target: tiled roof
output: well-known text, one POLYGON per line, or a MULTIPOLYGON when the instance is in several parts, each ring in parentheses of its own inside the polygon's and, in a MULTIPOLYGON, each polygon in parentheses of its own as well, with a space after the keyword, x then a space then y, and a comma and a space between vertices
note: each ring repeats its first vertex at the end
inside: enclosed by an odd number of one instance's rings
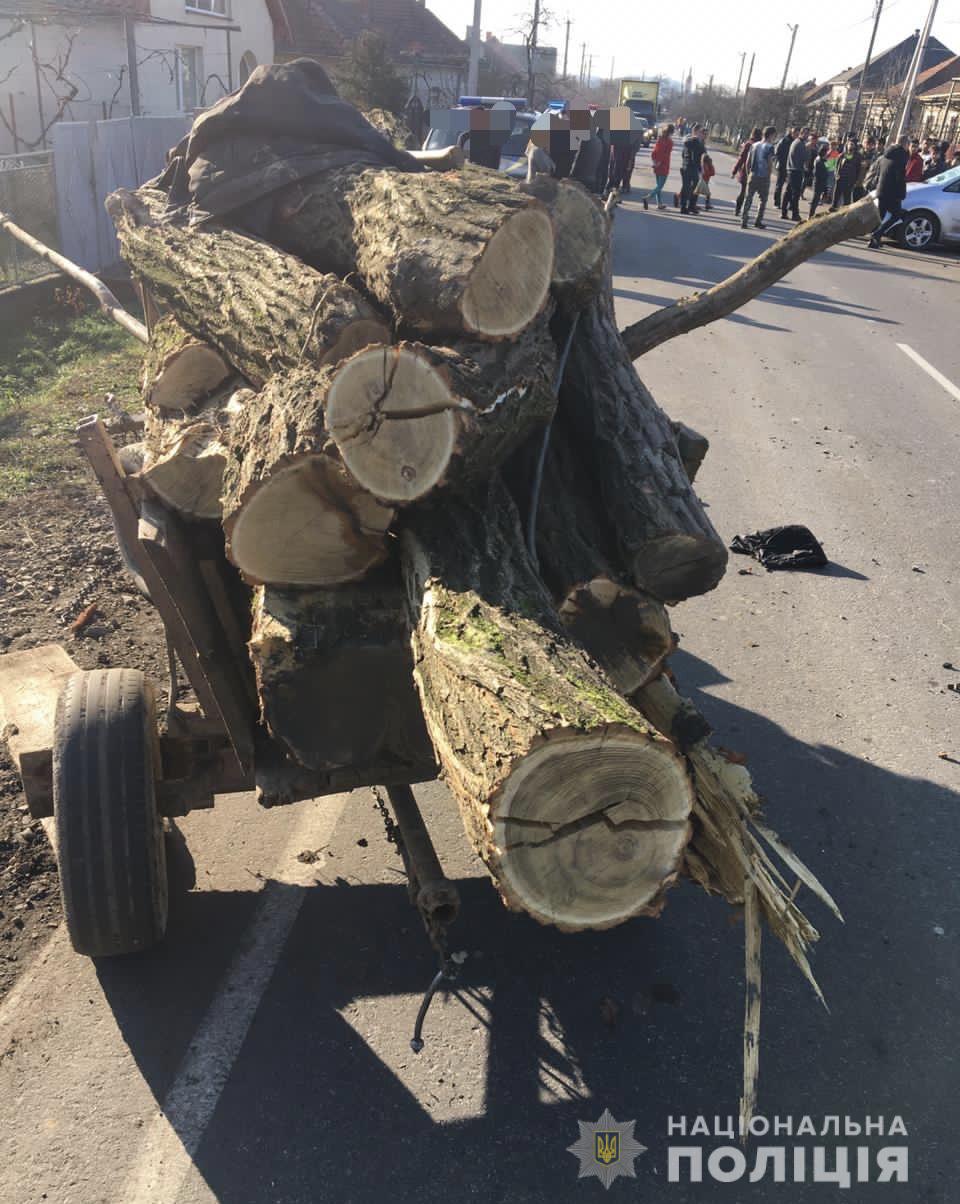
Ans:
POLYGON ((949 93, 951 80, 960 77, 960 55, 955 55, 934 67, 929 69, 918 77, 916 91, 918 97, 944 94, 949 93))
POLYGON ((124 15, 148 17, 150 13, 150 0, 27 0, 23 3, 15 3, 11 0, 0 0, 0 14, 9 17, 22 17, 26 20, 44 21, 73 20, 80 16, 91 18, 99 16, 120 16, 124 15))
MULTIPOLYGON (((912 58, 917 46, 918 34, 913 34, 897 45, 873 57, 862 86, 867 90, 879 88, 892 76, 892 83, 901 84, 908 72, 912 58)), ((849 68, 825 81, 809 92, 804 99, 808 102, 816 101, 827 95, 834 86, 849 86, 860 85, 864 64, 849 68)), ((925 51, 923 67, 925 72, 935 68, 953 56, 953 52, 935 37, 930 37, 925 51)))
POLYGON ((385 35, 389 51, 399 59, 429 59, 464 63, 468 57, 467 46, 427 8, 416 0, 282 0, 286 29, 274 20, 277 52, 287 55, 294 53, 320 57, 337 55, 364 30, 371 30, 385 35))

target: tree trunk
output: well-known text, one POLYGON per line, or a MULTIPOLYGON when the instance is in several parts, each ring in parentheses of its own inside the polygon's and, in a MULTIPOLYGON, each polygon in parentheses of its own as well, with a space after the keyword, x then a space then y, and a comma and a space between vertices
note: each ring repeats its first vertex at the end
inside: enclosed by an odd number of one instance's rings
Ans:
POLYGON ((536 546, 541 573, 555 600, 561 620, 571 636, 591 653, 624 696, 633 693, 658 673, 665 657, 673 650, 673 639, 665 608, 660 602, 630 585, 619 562, 615 537, 601 510, 598 489, 558 423, 552 431, 546 458, 536 524, 536 546))
POLYGON ((387 502, 410 503, 445 485, 460 487, 484 480, 535 431, 551 420, 557 403, 554 392, 555 352, 545 317, 536 321, 514 340, 495 344, 463 343, 449 349, 405 343, 390 348, 367 348, 340 365, 334 374, 326 404, 326 423, 353 477, 373 495, 387 502))
POLYGON ((246 402, 255 397, 251 390, 244 389, 228 393, 222 392, 194 413, 185 418, 175 419, 156 412, 148 412, 144 443, 144 460, 138 476, 162 502, 188 519, 220 520, 222 512, 221 497, 227 453, 227 430, 246 402))
POLYGON ((160 410, 186 411, 221 387, 231 374, 231 369, 218 351, 186 330, 172 315, 162 318, 153 326, 143 368, 142 391, 146 403, 160 410))
POLYGON ((363 771, 374 765, 389 769, 406 769, 428 781, 437 774, 412 675, 413 665, 403 593, 394 565, 394 572, 356 585, 327 590, 287 591, 264 587, 255 592, 250 653, 255 669, 263 719, 272 735, 286 747, 300 765, 317 770, 351 768, 363 771))
POLYGON ((556 231, 554 267, 551 284, 564 312, 572 313, 585 307, 599 293, 603 280, 603 264, 609 238, 609 223, 599 202, 578 182, 541 175, 520 185, 520 190, 542 202, 551 213, 556 231))
POLYGON ((680 457, 689 481, 693 483, 709 448, 709 441, 706 437, 682 422, 674 420, 671 425, 674 432, 680 457))
POLYGON ((223 520, 228 556, 250 583, 308 587, 337 584, 359 579, 386 556, 385 534, 395 513, 360 487, 342 464, 339 452, 324 426, 324 404, 334 369, 300 369, 275 376, 260 393, 248 400, 228 429, 228 451, 223 480, 223 520))
POLYGON ((659 309, 623 330, 622 337, 630 358, 635 359, 668 340, 732 313, 763 292, 803 262, 841 241, 871 232, 879 223, 880 217, 876 202, 872 197, 866 197, 855 204, 815 218, 797 226, 734 274, 708 290, 680 299, 672 305, 659 309))
POLYGON ((561 392, 559 418, 566 423, 601 489, 604 511, 615 530, 621 559, 635 585, 664 602, 675 602, 710 591, 722 580, 728 553, 688 481, 669 420, 638 377, 615 325, 608 267, 607 282, 599 297, 583 311, 575 334, 561 392))
POLYGON ((688 839, 692 789, 683 761, 611 687, 597 667, 565 634, 524 549, 515 508, 500 481, 494 480, 486 493, 469 502, 446 499, 443 505, 420 507, 405 513, 400 547, 414 631, 415 676, 426 723, 444 777, 459 805, 466 828, 507 904, 566 930, 609 927, 637 914, 658 914, 688 839))
POLYGON ((344 277, 355 271, 371 295, 392 313, 399 324, 415 332, 496 339, 516 336, 540 313, 546 301, 553 271, 554 226, 544 206, 520 193, 511 182, 492 172, 405 173, 381 169, 339 168, 294 185, 278 202, 271 240, 321 269, 344 277))
POLYGON ((354 288, 333 276, 319 273, 267 243, 226 228, 185 227, 159 221, 166 201, 162 193, 143 188, 136 195, 121 190, 109 197, 108 208, 115 221, 123 255, 135 276, 145 281, 157 299, 171 308, 180 324, 198 338, 210 343, 255 387, 261 387, 274 372, 304 363, 319 366, 332 364, 369 344, 391 342, 389 328, 354 288))

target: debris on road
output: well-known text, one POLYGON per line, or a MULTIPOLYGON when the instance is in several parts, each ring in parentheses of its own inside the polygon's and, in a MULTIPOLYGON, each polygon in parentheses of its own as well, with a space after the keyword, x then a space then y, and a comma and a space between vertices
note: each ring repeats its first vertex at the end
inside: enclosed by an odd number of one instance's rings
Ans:
POLYGON ((730 545, 730 550, 736 553, 754 556, 767 570, 823 567, 829 563, 821 544, 807 527, 800 525, 783 525, 744 536, 736 535, 730 545))

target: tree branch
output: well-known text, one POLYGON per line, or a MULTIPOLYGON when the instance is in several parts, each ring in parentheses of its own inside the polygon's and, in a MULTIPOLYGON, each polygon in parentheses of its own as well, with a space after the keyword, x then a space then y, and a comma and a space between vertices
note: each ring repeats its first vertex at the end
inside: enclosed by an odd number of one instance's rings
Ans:
POLYGON ((662 343, 728 315, 759 295, 803 262, 844 240, 871 232, 879 224, 880 216, 875 200, 869 196, 851 206, 806 222, 795 228, 734 274, 708 290, 679 300, 673 304, 658 310, 621 331, 621 336, 632 358, 636 359, 662 343))

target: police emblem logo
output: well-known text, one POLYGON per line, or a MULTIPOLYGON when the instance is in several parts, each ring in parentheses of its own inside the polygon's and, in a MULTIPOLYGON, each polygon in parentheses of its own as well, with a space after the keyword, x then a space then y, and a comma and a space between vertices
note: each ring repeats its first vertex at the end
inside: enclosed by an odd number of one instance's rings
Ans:
POLYGON ((636 1178, 634 1160, 647 1149, 636 1141, 633 1133, 635 1121, 617 1122, 607 1108, 595 1124, 579 1121, 580 1139, 567 1149, 580 1160, 579 1179, 591 1176, 599 1179, 605 1188, 609 1188, 619 1175, 636 1178))

